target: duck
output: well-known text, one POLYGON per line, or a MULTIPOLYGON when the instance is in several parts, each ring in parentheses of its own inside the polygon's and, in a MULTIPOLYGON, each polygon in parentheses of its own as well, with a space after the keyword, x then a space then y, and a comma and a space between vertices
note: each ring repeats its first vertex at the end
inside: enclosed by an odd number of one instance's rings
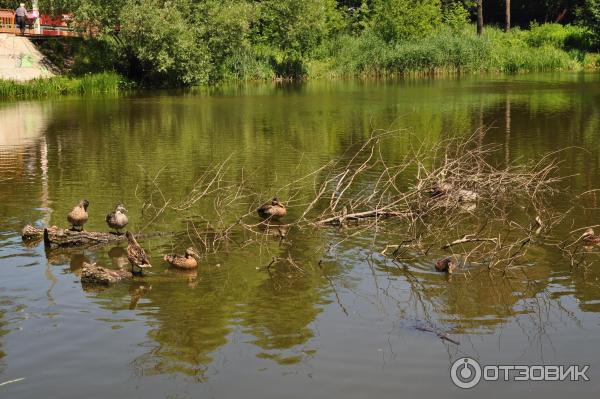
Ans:
POLYGON ((123 204, 117 204, 113 212, 106 215, 106 222, 111 229, 115 229, 117 235, 121 235, 120 230, 127 226, 128 222, 127 211, 123 204))
POLYGON ((454 190, 454 186, 449 183, 445 182, 443 183, 434 185, 433 187, 428 190, 429 195, 434 198, 444 196, 449 194, 454 190))
POLYGON ((451 258, 447 257, 446 258, 436 261, 435 267, 438 272, 444 272, 448 274, 452 274, 456 268, 457 266, 455 262, 451 259, 451 258))
POLYGON ((89 201, 83 198, 72 210, 67 216, 67 221, 72 225, 72 230, 77 231, 83 231, 83 226, 88 220, 88 216, 87 209, 89 205, 89 201), (76 229, 77 226, 81 229, 76 229))
POLYGON ((469 190, 457 188, 452 184, 447 182, 445 182, 435 186, 429 190, 430 195, 434 198, 451 197, 461 203, 472 203, 477 202, 479 198, 479 193, 469 190))
POLYGON ((198 267, 198 263, 196 258, 201 257, 194 248, 191 247, 186 249, 185 255, 179 255, 173 254, 165 255, 163 259, 172 266, 176 268, 189 270, 194 269, 198 267))
POLYGON ((127 250, 127 257, 132 267, 132 274, 137 275, 142 275, 143 269, 152 267, 144 250, 139 244, 131 232, 127 231, 126 233, 126 237, 129 243, 127 250))
POLYGON ((595 234, 594 230, 592 228, 588 228, 583 234, 580 239, 585 243, 585 245, 591 246, 600 244, 600 236, 596 235, 595 234))
POLYGON ((257 210, 258 215, 262 218, 267 219, 271 219, 276 220, 286 215, 287 211, 285 206, 275 197, 273 199, 260 206, 257 210))

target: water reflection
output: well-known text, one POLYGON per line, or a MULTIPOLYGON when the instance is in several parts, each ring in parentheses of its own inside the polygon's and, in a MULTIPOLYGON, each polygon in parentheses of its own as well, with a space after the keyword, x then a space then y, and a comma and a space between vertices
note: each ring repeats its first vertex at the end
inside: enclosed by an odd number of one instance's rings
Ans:
MULTIPOLYGON (((53 113, 51 105, 37 102, 20 102, 0 105, 0 121, 2 121, 2 134, 0 134, 0 187, 4 184, 11 184, 13 190, 17 190, 30 182, 32 176, 40 176, 40 189, 37 198, 30 198, 39 203, 38 207, 43 211, 41 223, 48 223, 50 219, 49 183, 48 178, 48 148, 44 134, 49 118, 53 113)), ((0 201, 0 211, 8 211, 10 205, 9 201, 0 201)))
MULTIPOLYGON (((131 229, 137 231, 153 218, 147 212, 147 199, 159 197, 156 186, 173 205, 183 199, 203 171, 231 156, 226 178, 236 182, 242 178, 265 198, 296 195, 299 203, 315 193, 282 187, 334 158, 348 156, 347 149, 362 144, 374 127, 394 127, 394 144, 381 149, 390 163, 403 158, 415 143, 434 143, 443 138, 480 129, 479 143, 501 145, 495 163, 532 162, 545 152, 571 147, 557 155, 566 179, 563 186, 583 191, 595 188, 600 181, 598 164, 600 143, 600 85, 597 78, 569 78, 553 81, 520 78, 504 79, 390 83, 358 82, 304 85, 292 88, 247 88, 243 96, 226 88, 214 95, 149 93, 134 97, 67 100, 49 106, 2 107, 2 118, 35 113, 44 115, 39 124, 12 124, 38 135, 18 134, 21 145, 0 146, 0 230, 13 232, 31 221, 61 225, 74 200, 85 196, 91 202, 88 229, 105 231, 104 215, 119 201, 128 205, 131 229)), ((144 241, 154 266, 150 275, 101 290, 85 287, 85 313, 109 312, 141 322, 146 342, 135 341, 136 355, 123 353, 121 360, 141 378, 163 375, 182 375, 199 382, 212 379, 209 369, 231 354, 230 347, 251 355, 252 361, 274 367, 300 367, 306 363, 332 367, 318 355, 341 356, 320 344, 327 331, 345 331, 336 350, 348 355, 347 363, 370 364, 367 355, 359 355, 361 348, 376 353, 383 346, 377 339, 382 330, 410 334, 418 323, 448 334, 462 343, 474 336, 493 336, 509 328, 527 333, 527 345, 537 345, 550 330, 564 328, 552 319, 560 316, 577 326, 586 313, 600 311, 599 275, 594 268, 570 269, 555 248, 537 248, 529 254, 537 262, 517 275, 501 279, 480 270, 448 277, 435 273, 432 266, 440 251, 436 249, 400 265, 379 256, 383 246, 403 239, 401 226, 380 227, 376 234, 355 234, 357 229, 315 231, 275 230, 258 245, 241 246, 241 238, 215 254, 207 254, 196 272, 177 272, 160 261, 163 254, 195 245, 193 229, 214 217, 214 203, 208 198, 183 214, 168 210, 151 224, 148 230, 180 232, 175 236, 144 241), (561 301, 573 299, 576 309, 567 311, 561 301), (273 258, 282 260, 267 268, 273 258), (303 266, 300 271, 288 258, 303 266)), ((124 244, 83 250, 75 248, 40 251, 39 263, 48 265, 39 275, 52 283, 47 295, 55 304, 82 296, 78 284, 69 287, 85 262, 95 262, 116 269, 129 267, 124 244)), ((590 196, 580 200, 587 208, 574 212, 574 226, 596 223, 597 198, 590 196)), ((414 348, 394 347, 406 351, 407 359, 431 356, 431 342, 440 338, 432 334, 414 348)), ((20 287, 22 283, 10 270, 6 284, 20 287)), ((124 342, 135 334, 121 321, 124 342)), ((3 328, 11 323, 0 313, 0 343, 3 328)), ((493 352, 493 343, 472 344, 493 352)), ((347 371, 357 379, 366 368, 347 371)), ((555 206, 566 207, 559 194, 555 206)), ((84 330, 89 314, 79 319, 84 330)), ((246 206, 231 212, 244 215, 246 206)), ((514 335, 509 343, 522 343, 514 335)), ((26 345, 15 338, 14 345, 26 345)))

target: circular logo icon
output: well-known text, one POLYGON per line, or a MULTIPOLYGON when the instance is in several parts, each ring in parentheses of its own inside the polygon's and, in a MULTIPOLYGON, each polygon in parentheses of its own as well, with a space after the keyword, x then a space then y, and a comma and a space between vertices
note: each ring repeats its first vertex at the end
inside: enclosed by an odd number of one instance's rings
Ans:
POLYGON ((450 371, 452 382, 458 387, 465 389, 472 388, 478 384, 482 376, 482 371, 478 361, 468 357, 464 357, 457 360, 453 363, 450 371))

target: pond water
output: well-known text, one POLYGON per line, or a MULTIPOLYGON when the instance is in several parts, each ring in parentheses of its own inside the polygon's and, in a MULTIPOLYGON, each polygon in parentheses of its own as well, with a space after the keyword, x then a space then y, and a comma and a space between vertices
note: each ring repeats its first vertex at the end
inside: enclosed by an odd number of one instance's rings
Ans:
MULTIPOLYGON (((450 277, 435 272, 431 256, 398 266, 377 255, 387 244, 403 240, 392 229, 379 238, 331 228, 291 233, 283 240, 265 238, 260 245, 234 243, 203 256, 197 274, 170 273, 161 256, 190 246, 203 247, 194 232, 217 214, 209 195, 182 212, 169 208, 183 200, 203 173, 227 160, 226 181, 242 180, 258 194, 247 205, 277 195, 284 203, 291 196, 292 182, 365 142, 374 129, 391 129, 394 137, 413 137, 429 143, 487 128, 483 141, 500 145, 495 157, 502 162, 530 163, 557 149, 563 191, 582 192, 600 187, 600 74, 546 74, 433 80, 312 82, 296 85, 254 85, 203 92, 146 92, 130 96, 69 98, 0 104, 0 398, 217 397, 305 398, 309 397, 396 398, 399 394, 452 397, 501 397, 526 394, 532 398, 558 398, 570 393, 594 398, 600 389, 600 272, 597 264, 574 268, 555 248, 535 247, 527 278, 458 273, 450 277), (115 268, 124 264, 124 244, 84 249, 46 250, 43 244, 25 246, 19 234, 25 224, 67 226, 65 215, 82 197, 90 201, 88 231, 106 231, 104 216, 119 201, 128 206, 131 231, 178 233, 141 241, 154 266, 148 275, 101 290, 82 286, 78 278, 84 261, 115 268), (468 355, 483 364, 589 365, 589 382, 483 382, 469 391, 453 386, 449 371, 453 361, 468 355), (300 269, 282 261, 267 269, 273 257, 292 257, 300 269), (447 334, 453 341, 442 340, 437 333, 447 334), (167 202, 164 213, 156 213, 167 202)), ((596 203, 574 211, 563 233, 600 222, 596 203)), ((384 150, 392 162, 407 154, 408 148, 401 139, 384 150)), ((563 197, 557 196, 555 208, 568 207, 563 197)), ((257 224, 259 220, 250 214, 244 221, 257 224)), ((300 212, 290 203, 290 218, 300 212)), ((240 217, 248 209, 234 209, 240 217)))

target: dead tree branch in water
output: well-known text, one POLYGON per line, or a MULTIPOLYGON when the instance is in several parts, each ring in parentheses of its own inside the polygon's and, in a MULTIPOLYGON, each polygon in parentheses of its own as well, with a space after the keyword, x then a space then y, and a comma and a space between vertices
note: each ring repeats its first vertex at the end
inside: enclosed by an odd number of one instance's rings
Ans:
MULTIPOLYGON (((536 163, 499 165, 492 162, 497 146, 481 144, 480 136, 447 139, 433 146, 424 144, 410 136, 408 153, 400 159, 390 159, 385 148, 398 144, 398 132, 373 133, 359 148, 288 183, 276 191, 292 193, 283 201, 289 206, 285 222, 259 221, 254 211, 266 198, 255 191, 243 170, 239 179, 234 178, 229 158, 222 163, 207 168, 193 184, 191 190, 179 201, 165 198, 157 183, 158 173, 150 182, 150 198, 144 200, 145 207, 154 211, 148 226, 166 210, 189 214, 188 235, 209 253, 229 248, 229 242, 238 247, 275 245, 271 239, 290 240, 290 231, 298 232, 329 226, 345 229, 357 229, 349 236, 373 234, 373 244, 377 245, 377 232, 401 225, 413 245, 450 251, 451 255, 461 259, 462 265, 473 264, 485 265, 490 269, 503 269, 505 273, 520 264, 530 246, 551 230, 561 219, 546 206, 556 190, 558 164, 548 155, 536 163), (530 227, 523 227, 516 221, 531 219, 530 227), (211 217, 204 217, 206 208, 212 208, 211 217)), ((279 261, 286 259, 267 251, 270 257, 279 261)), ((392 257, 396 258, 401 244, 396 247, 392 257)), ((395 245, 390 243, 382 254, 395 245)))

